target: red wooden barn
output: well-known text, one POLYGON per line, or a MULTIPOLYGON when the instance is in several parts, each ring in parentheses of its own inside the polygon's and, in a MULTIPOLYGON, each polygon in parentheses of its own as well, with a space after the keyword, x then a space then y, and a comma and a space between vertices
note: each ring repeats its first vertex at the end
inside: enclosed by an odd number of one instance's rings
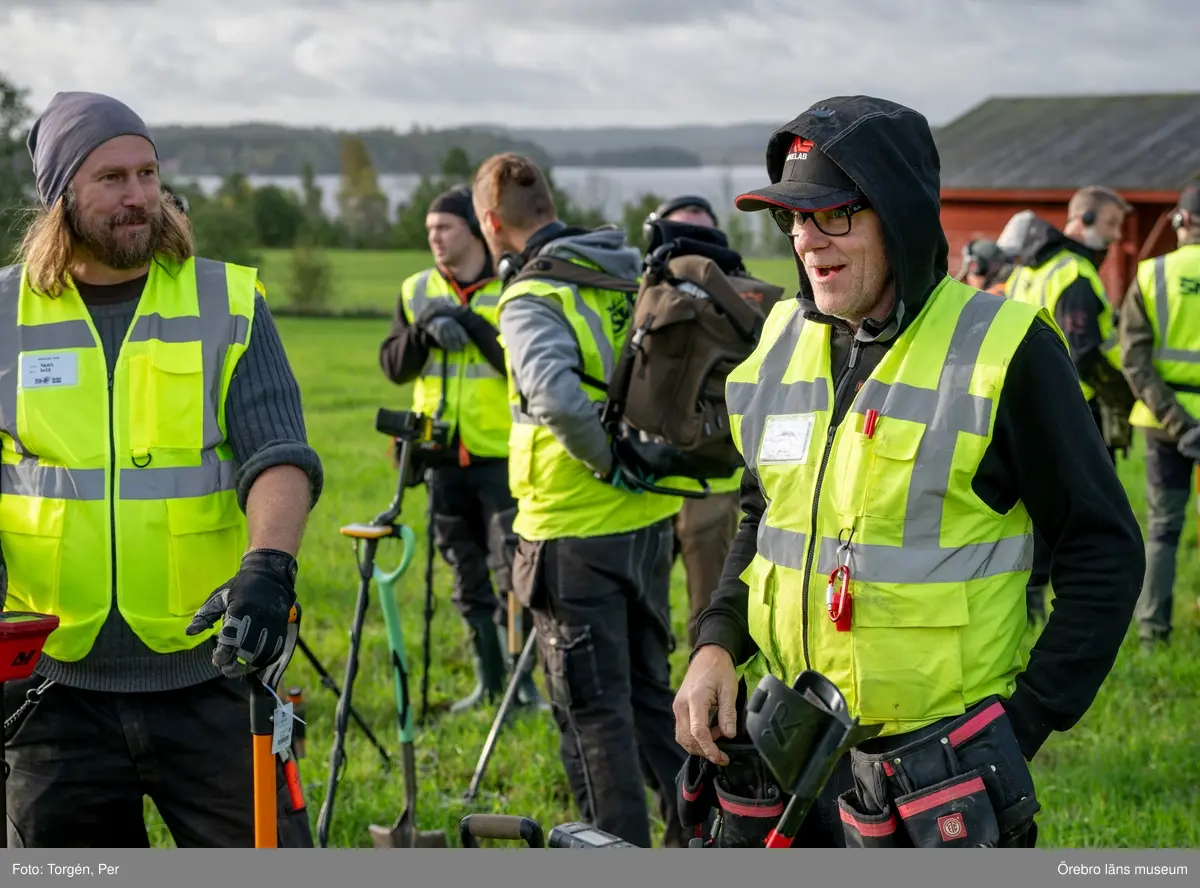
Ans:
POLYGON ((996 238, 1012 214, 1030 208, 1052 225, 1063 226, 1068 200, 1077 188, 1101 184, 1120 192, 1135 208, 1126 220, 1125 238, 1112 248, 1100 271, 1111 301, 1118 307, 1139 259, 1174 249, 1176 237, 1167 220, 1183 183, 1200 173, 1200 93, 1180 94, 990 98, 934 133, 941 159, 942 223, 950 245, 950 271, 957 274, 963 245, 975 237, 996 238))

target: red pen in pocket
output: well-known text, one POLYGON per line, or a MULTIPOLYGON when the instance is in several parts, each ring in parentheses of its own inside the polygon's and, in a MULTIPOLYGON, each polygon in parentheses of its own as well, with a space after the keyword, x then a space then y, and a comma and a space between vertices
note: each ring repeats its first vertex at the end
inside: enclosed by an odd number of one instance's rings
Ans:
POLYGON ((863 429, 864 434, 869 438, 873 438, 877 420, 879 415, 877 409, 871 408, 866 411, 863 429))

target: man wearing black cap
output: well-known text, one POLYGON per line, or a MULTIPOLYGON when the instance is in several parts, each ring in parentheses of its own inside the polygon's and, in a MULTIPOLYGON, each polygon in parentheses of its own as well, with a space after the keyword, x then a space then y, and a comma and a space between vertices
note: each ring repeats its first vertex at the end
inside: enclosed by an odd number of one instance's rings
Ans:
POLYGON ((1065 342, 1045 310, 968 287, 948 276, 948 245, 940 223, 938 154, 925 117, 891 101, 861 96, 828 98, 775 132, 766 149, 771 185, 737 199, 739 210, 767 209, 793 245, 799 276, 799 296, 773 308, 755 353, 730 374, 726 391, 735 439, 747 463, 742 490, 743 519, 675 704, 677 739, 693 755, 727 763, 719 738, 738 734, 739 670, 749 690, 768 672, 789 685, 806 668, 820 672, 843 692, 850 712, 874 733, 843 758, 798 838, 801 845, 956 847, 1033 845, 1039 804, 1027 764, 1052 732, 1070 729, 1086 711, 1115 660, 1132 613, 1144 564, 1139 527, 1080 390, 1065 342), (1036 523, 1053 550, 1054 611, 1023 667, 1024 604, 1036 523))
MULTIPOLYGON (((435 265, 403 281, 392 328, 380 349, 381 369, 395 384, 414 383, 412 410, 450 423, 451 438, 442 458, 427 460, 430 513, 437 547, 454 572, 453 600, 470 632, 477 683, 473 691, 450 707, 456 713, 499 698, 507 684, 504 645, 512 560, 516 544, 512 526, 517 506, 508 485, 508 441, 511 425, 503 348, 498 341, 497 312, 500 286, 475 216, 469 188, 460 185, 432 200, 425 222, 435 265)), ((517 700, 523 704, 542 704, 530 672, 525 672, 517 700)))
POLYGON ((1170 222, 1177 234, 1177 249, 1165 255, 1142 261, 1124 299, 1120 321, 1120 338, 1124 371, 1139 399, 1129 417, 1131 425, 1142 428, 1146 443, 1146 500, 1149 529, 1146 547, 1146 573, 1136 614, 1141 640, 1149 646, 1169 641, 1172 629, 1173 593, 1178 546, 1192 486, 1192 472, 1200 457, 1200 252, 1200 179, 1183 188, 1170 222))
MULTIPOLYGON (((60 619, 31 680, 5 685, 5 711, 20 722, 8 741, 9 844, 19 847, 132 847, 148 845, 143 818, 144 796, 152 798, 178 846, 254 846, 255 832, 248 684, 285 653, 303 529, 322 488, 321 460, 307 444, 300 395, 253 269, 196 257, 187 220, 162 192, 154 139, 134 111, 106 95, 58 93, 30 130, 28 141, 41 207, 23 239, 20 263, 0 270, 0 546, 8 567, 6 609, 56 614, 60 619)), ((312 847, 307 812, 292 805, 281 766, 277 774, 280 845, 312 847)))

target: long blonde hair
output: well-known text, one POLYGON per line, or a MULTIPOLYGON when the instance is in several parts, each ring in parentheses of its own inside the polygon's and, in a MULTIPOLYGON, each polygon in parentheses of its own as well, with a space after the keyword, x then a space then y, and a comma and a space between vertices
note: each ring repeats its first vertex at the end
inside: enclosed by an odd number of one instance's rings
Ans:
MULTIPOLYGON (((63 195, 50 209, 35 207, 16 254, 16 263, 25 263, 28 283, 31 289, 38 294, 56 298, 69 286, 69 267, 79 242, 69 222, 66 206, 67 195, 63 195)), ((177 263, 182 263, 194 254, 194 240, 189 220, 164 193, 160 206, 162 221, 162 230, 157 254, 169 257, 177 263)))

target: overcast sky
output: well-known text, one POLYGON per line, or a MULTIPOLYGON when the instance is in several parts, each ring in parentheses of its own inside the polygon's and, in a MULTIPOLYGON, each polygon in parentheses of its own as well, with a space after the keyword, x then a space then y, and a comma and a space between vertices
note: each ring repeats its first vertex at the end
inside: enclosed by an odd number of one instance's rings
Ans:
POLYGON ((1200 65, 1196 60, 1200 5, 1196 0, 832 0, 820 3, 771 0, 271 0, 0 0, 0 72, 28 89, 36 111, 59 89, 108 92, 130 104, 151 124, 268 121, 339 128, 441 126, 482 122, 541 127, 785 121, 820 98, 863 91, 911 104, 938 125, 993 94, 1171 91, 1200 89, 1200 65))

